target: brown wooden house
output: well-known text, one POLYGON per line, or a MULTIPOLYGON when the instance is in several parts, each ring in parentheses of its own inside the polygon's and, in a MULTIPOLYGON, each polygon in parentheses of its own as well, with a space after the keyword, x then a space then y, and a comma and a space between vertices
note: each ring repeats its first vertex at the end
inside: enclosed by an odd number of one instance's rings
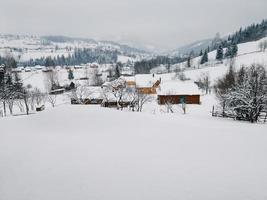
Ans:
POLYGON ((152 74, 147 74, 143 75, 136 75, 136 88, 139 93, 144 94, 157 94, 157 89, 160 85, 161 81, 161 78, 159 76, 152 74))
POLYGON ((197 86, 192 82, 190 81, 169 81, 162 83, 157 91, 158 97, 158 104, 163 105, 168 103, 173 104, 180 104, 184 103, 189 104, 200 104, 200 93, 197 86))
POLYGON ((184 103, 189 104, 200 104, 200 95, 189 95, 183 94, 185 95, 158 95, 158 102, 160 105, 164 105, 168 103, 175 104, 180 104, 184 103))

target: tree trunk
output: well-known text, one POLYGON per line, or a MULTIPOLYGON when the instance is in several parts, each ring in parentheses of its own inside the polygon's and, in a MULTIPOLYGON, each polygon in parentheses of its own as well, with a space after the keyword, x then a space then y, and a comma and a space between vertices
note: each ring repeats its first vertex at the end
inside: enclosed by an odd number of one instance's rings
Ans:
POLYGON ((4 112, 4 116, 6 116, 6 103, 4 99, 3 104, 4 112))

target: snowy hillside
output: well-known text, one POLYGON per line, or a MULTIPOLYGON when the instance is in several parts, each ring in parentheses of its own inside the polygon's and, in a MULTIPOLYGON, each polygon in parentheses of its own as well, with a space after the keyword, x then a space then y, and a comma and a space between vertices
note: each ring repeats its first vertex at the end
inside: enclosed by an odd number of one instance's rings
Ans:
MULTIPOLYGON (((216 58, 216 51, 213 51, 208 54, 209 62, 203 65, 200 65, 200 61, 201 57, 199 57, 192 59, 192 66, 190 69, 186 69, 186 62, 174 65, 172 68, 174 70, 177 68, 185 68, 185 75, 193 80, 197 80, 197 79, 201 74, 202 73, 209 73, 212 81, 213 81, 217 79, 221 76, 228 70, 230 61, 228 60, 230 59, 225 59, 224 58, 223 63, 219 63, 215 58, 216 58)), ((262 64, 266 66, 267 62, 267 51, 264 52, 260 51, 260 50, 259 46, 260 42, 267 40, 267 37, 258 41, 245 43, 241 44, 238 45, 238 54, 236 58, 234 63, 235 69, 239 69, 242 66, 248 66, 252 64, 262 64)))
POLYGON ((75 48, 82 48, 94 49, 96 48, 104 50, 118 51, 122 56, 133 55, 138 59, 140 59, 148 53, 143 51, 126 45, 122 45, 114 42, 102 41, 91 40, 89 39, 71 38, 60 36, 49 36, 45 37, 29 36, 4 35, 0 35, 0 55, 3 56, 6 54, 11 54, 17 58, 17 60, 23 62, 28 61, 31 59, 35 59, 48 56, 55 57, 59 56, 64 55, 65 57, 73 53, 75 48))
POLYGON ((185 55, 190 54, 191 51, 193 51, 197 53, 201 51, 203 49, 205 49, 212 44, 212 39, 207 39, 203 40, 197 41, 188 45, 183 46, 178 48, 173 51, 170 52, 170 54, 174 56, 177 55, 185 55))

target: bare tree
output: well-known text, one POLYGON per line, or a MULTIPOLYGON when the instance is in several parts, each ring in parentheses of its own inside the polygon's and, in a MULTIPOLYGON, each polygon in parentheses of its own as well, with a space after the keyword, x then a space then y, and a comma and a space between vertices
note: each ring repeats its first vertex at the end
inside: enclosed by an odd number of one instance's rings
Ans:
POLYGON ((153 100, 153 96, 152 96, 148 94, 141 93, 138 89, 134 88, 136 89, 130 90, 130 92, 127 92, 127 94, 130 100, 132 107, 132 109, 133 111, 142 112, 143 108, 143 106, 147 103, 152 101, 153 100))
POLYGON ((103 82, 100 76, 102 75, 100 74, 98 68, 94 68, 93 70, 92 68, 92 72, 91 76, 92 80, 92 84, 96 86, 99 86, 103 84, 103 82))
POLYGON ((33 94, 35 97, 35 101, 37 106, 39 106, 43 103, 44 105, 45 94, 40 91, 40 89, 36 88, 34 88, 33 93, 33 94))
POLYGON ((35 105, 36 97, 33 91, 31 91, 29 95, 30 95, 29 101, 30 107, 32 111, 35 110, 35 105))
POLYGON ((89 96, 93 94, 93 91, 90 89, 91 88, 85 85, 81 85, 77 87, 71 91, 70 97, 71 99, 75 99, 77 102, 81 104, 85 102, 84 101, 85 99, 89 99, 91 97, 89 96))
POLYGON ((210 91, 210 83, 211 85, 210 77, 208 72, 204 73, 202 73, 199 78, 197 82, 196 82, 199 88, 205 91, 205 92, 207 95, 210 91))
POLYGON ((13 111, 14 103, 15 99, 12 97, 8 99, 7 102, 10 114, 13 115, 13 111))
POLYGON ((173 102, 171 101, 167 101, 165 104, 166 110, 167 108, 167 113, 172 112, 170 113, 174 113, 173 106, 173 102))
POLYGON ((57 89, 58 85, 59 87, 58 75, 56 70, 52 69, 51 71, 47 72, 46 71, 46 76, 45 83, 46 89, 49 93, 52 90, 57 89))
POLYGON ((47 101, 52 105, 50 106, 55 107, 57 99, 57 95, 55 94, 50 94, 52 95, 48 94, 47 95, 47 101))
POLYGON ((86 65, 84 68, 84 74, 86 81, 86 85, 89 86, 90 85, 89 78, 90 73, 89 70, 89 66, 86 65))
POLYGON ((137 98, 136 109, 138 112, 142 112, 143 108, 143 107, 146 103, 151 102, 153 98, 152 96, 148 94, 144 94, 139 92, 137 92, 137 98))
MULTIPOLYGON (((127 96, 126 93, 127 95, 126 81, 123 79, 120 78, 106 84, 103 88, 103 92, 107 94, 110 93, 113 95, 116 100, 117 104, 117 109, 121 108, 122 110, 123 108, 123 102, 127 96)), ((108 96, 106 95, 104 94, 104 96, 108 96)))
POLYGON ((22 114, 25 110, 24 107, 24 104, 22 100, 21 99, 17 99, 15 102, 15 103, 19 109, 22 114))
POLYGON ((21 100, 22 100, 25 106, 26 114, 29 115, 29 111, 30 99, 31 95, 28 89, 27 88, 23 88, 21 92, 20 93, 21 100))

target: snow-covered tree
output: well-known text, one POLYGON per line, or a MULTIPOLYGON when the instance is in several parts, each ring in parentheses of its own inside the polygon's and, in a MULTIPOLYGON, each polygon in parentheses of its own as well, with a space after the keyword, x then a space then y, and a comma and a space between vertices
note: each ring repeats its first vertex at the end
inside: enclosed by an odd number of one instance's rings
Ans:
POLYGON ((96 68, 92 70, 91 74, 92 84, 95 86, 101 86, 103 84, 103 80, 102 80, 100 72, 99 74, 99 69, 97 68, 96 68))
POLYGON ((249 121, 253 123, 258 121, 259 117, 262 112, 266 112, 267 106, 267 80, 266 71, 264 67, 260 65, 253 65, 247 69, 243 68, 237 73, 235 75, 235 80, 234 84, 225 91, 226 92, 221 94, 221 100, 223 103, 225 112, 230 113, 236 117, 236 119, 244 120, 249 121))
POLYGON ((126 100, 127 96, 127 94, 126 81, 122 78, 120 78, 113 81, 109 82, 105 84, 104 83, 103 90, 103 94, 106 99, 104 100, 109 101, 109 95, 107 94, 112 94, 116 100, 117 104, 117 109, 122 108, 124 107, 122 105, 125 100, 126 100))

